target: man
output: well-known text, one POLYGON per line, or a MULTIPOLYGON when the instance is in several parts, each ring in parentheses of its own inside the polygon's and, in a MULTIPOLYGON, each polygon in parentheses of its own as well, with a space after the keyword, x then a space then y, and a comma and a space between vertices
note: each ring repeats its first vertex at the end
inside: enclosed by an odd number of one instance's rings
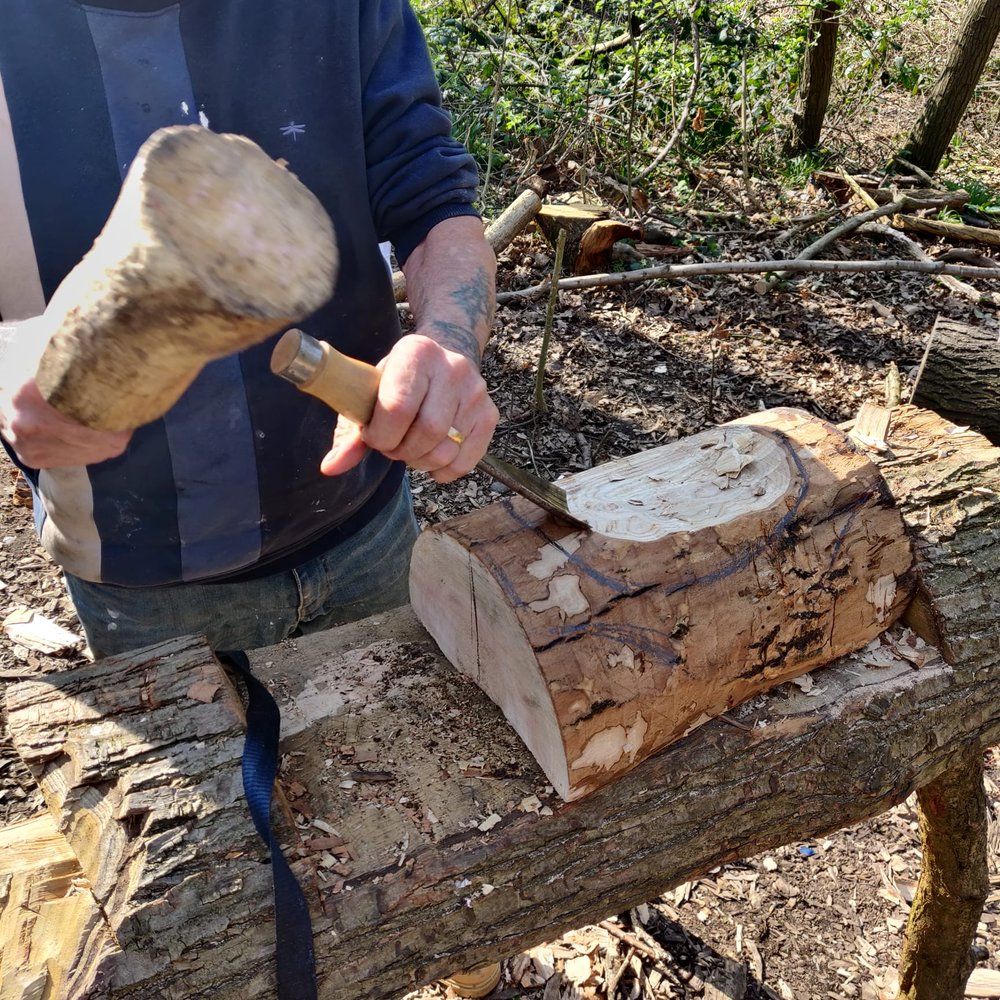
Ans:
POLYGON ((0 317, 14 326, 12 348, 0 371, 0 430, 10 453, 34 486, 37 524, 43 543, 65 570, 68 586, 95 656, 124 651, 179 634, 205 633, 215 648, 252 648, 405 602, 408 559, 416 529, 404 475, 404 462, 445 483, 469 472, 485 451, 498 417, 478 370, 492 318, 495 262, 472 204, 478 184, 473 160, 451 137, 420 28, 406 0, 89 0, 5 0, 0 8, 0 317), (45 335, 35 317, 102 228, 128 166, 142 142, 160 126, 198 122, 217 131, 245 134, 289 166, 319 198, 334 221, 342 261, 334 299, 301 328, 383 369, 379 401, 368 427, 338 423, 327 407, 271 375, 267 367, 273 341, 210 365, 167 416, 128 435, 95 432, 66 419, 45 403, 31 377, 45 335), (401 337, 381 241, 391 241, 404 271, 417 328, 401 337))

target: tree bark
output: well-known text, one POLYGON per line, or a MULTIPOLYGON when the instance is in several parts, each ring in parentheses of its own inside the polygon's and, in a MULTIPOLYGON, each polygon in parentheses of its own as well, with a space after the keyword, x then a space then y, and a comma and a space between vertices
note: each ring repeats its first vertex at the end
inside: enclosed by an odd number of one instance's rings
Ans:
POLYGON ((595 528, 587 533, 558 524, 529 502, 515 497, 433 527, 419 538, 411 561, 410 596, 416 613, 452 664, 483 687, 531 750, 560 795, 571 801, 612 780, 694 727, 761 692, 865 645, 902 614, 913 587, 911 546, 877 468, 834 427, 801 411, 778 408, 561 480, 570 512, 595 528), (494 663, 490 651, 503 648, 506 655, 494 663))
POLYGON ((815 148, 819 145, 833 79, 842 0, 820 0, 813 8, 807 41, 800 90, 800 105, 793 117, 789 149, 790 154, 800 154, 815 148))
POLYGON ((982 750, 974 749, 971 754, 918 791, 919 817, 922 845, 921 875, 909 915, 900 964, 900 1000, 964 1000, 966 983, 975 962, 970 950, 990 888, 987 854, 987 806, 983 778, 982 750))
POLYGON ((917 386, 915 401, 919 404, 935 410, 956 423, 973 426, 995 443, 1000 443, 1000 329, 984 321, 977 324, 969 324, 937 317, 932 334, 932 341, 924 370, 917 386))
POLYGON ((928 95, 922 114, 907 140, 903 153, 910 161, 931 174, 935 172, 945 154, 971 99, 1000 31, 1000 0, 968 0, 965 16, 943 72, 928 95))
MULTIPOLYGON (((922 595, 912 609, 914 626, 938 641, 948 664, 898 631, 817 674, 809 695, 793 687, 733 710, 733 721, 714 720, 581 802, 561 806, 523 746, 482 693, 446 665, 427 635, 406 610, 253 654, 254 668, 275 690, 284 713, 284 787, 301 830, 285 822, 281 840, 293 849, 313 912, 321 998, 342 1000, 391 998, 459 969, 476 967, 649 899, 718 865, 875 816, 966 758, 974 747, 1000 741, 1000 628, 995 609, 995 581, 1000 571, 1000 450, 928 413, 908 407, 895 411, 886 441, 895 456, 881 468, 916 540, 922 575, 922 595)), ((80 891, 93 891, 125 951, 89 950, 65 999, 268 1000, 274 995, 270 872, 239 793, 240 722, 225 679, 205 645, 180 639, 130 656, 12 686, 7 692, 12 733, 82 865, 80 891)))

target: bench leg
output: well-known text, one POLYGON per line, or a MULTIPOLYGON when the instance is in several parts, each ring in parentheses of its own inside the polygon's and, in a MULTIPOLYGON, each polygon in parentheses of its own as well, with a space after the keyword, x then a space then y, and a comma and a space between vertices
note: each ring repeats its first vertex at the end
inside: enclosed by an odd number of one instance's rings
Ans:
POLYGON ((900 1000, 962 1000, 966 981, 975 963, 970 950, 989 890, 987 859, 987 807, 983 779, 982 752, 977 748, 955 766, 918 791, 919 818, 923 854, 920 878, 907 925, 900 962, 900 1000))

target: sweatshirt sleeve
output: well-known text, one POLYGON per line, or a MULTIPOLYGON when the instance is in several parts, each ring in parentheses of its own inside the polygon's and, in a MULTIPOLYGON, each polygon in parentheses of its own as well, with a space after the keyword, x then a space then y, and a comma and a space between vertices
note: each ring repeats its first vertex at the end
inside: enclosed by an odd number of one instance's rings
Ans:
POLYGON ((478 175, 475 161, 461 143, 451 137, 451 119, 444 109, 423 33, 408 0, 362 0, 361 27, 363 106, 369 198, 379 240, 390 240, 401 265, 435 225, 454 216, 478 216, 472 205, 477 195, 478 175))

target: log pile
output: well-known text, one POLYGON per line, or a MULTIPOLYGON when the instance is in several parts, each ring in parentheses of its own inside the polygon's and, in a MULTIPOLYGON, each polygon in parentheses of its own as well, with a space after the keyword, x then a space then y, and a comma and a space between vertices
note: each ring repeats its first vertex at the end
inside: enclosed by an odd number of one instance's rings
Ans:
MULTIPOLYGON (((277 693, 285 719, 283 792, 290 805, 281 829, 312 904, 322 998, 346 1000, 397 997, 417 984, 509 954, 654 896, 719 864, 794 840, 811 838, 879 813, 1000 736, 1000 631, 995 610, 995 581, 1000 571, 1000 450, 928 412, 905 407, 893 413, 882 472, 915 542, 922 582, 907 619, 932 647, 899 626, 818 674, 815 692, 782 689, 713 720, 577 803, 561 805, 530 755, 482 692, 449 667, 408 609, 255 654, 255 669, 277 693)), ((270 872, 239 793, 242 718, 229 681, 206 647, 194 640, 178 640, 149 650, 10 687, 7 706, 15 744, 38 780, 63 841, 50 846, 54 861, 74 854, 80 870, 51 882, 50 900, 80 893, 108 922, 103 937, 81 929, 86 922, 35 925, 33 940, 10 935, 11 919, 29 924, 25 901, 4 912, 0 982, 14 970, 37 991, 10 994, 23 1000, 61 981, 65 998, 253 1000, 273 996, 270 872)), ((37 832, 9 829, 0 845, 0 886, 28 842, 41 843, 37 832)), ((506 651, 495 648, 484 668, 495 667, 506 651)))

